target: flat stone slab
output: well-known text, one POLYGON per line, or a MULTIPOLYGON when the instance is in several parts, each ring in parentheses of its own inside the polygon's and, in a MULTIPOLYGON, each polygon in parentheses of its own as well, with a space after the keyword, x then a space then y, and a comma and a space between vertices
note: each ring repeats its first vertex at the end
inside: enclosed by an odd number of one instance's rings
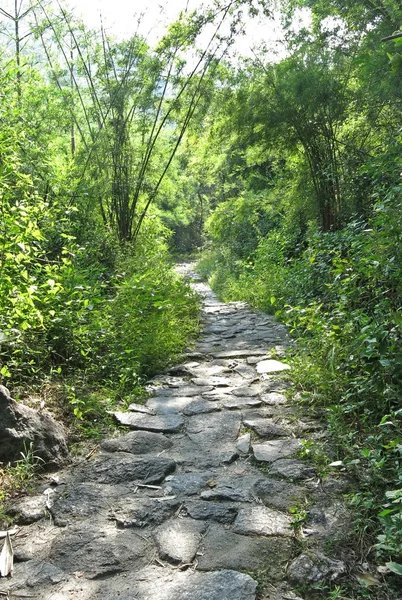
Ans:
POLYGON ((290 526, 291 522, 291 518, 287 515, 264 506, 256 506, 240 509, 233 527, 233 532, 244 535, 277 536, 294 537, 294 533, 290 526))
POLYGON ((114 520, 117 526, 122 529, 137 528, 142 528, 148 526, 160 525, 178 511, 182 502, 176 498, 161 498, 157 499, 153 498, 143 499, 138 499, 128 497, 112 508, 111 520, 114 520))
POLYGON ((156 415, 167 415, 176 413, 177 414, 181 413, 186 408, 195 401, 202 398, 202 395, 187 397, 189 396, 175 396, 171 397, 165 396, 161 396, 150 398, 147 402, 147 406, 151 408, 156 415))
POLYGON ((237 439, 235 448, 237 452, 241 455, 246 455, 250 452, 251 442, 251 434, 249 433, 245 433, 247 434, 242 435, 237 439))
POLYGON ((218 352, 212 352, 212 356, 217 359, 234 358, 246 358, 264 356, 267 354, 267 351, 263 349, 250 348, 248 349, 229 350, 218 352))
POLYGON ((168 397, 176 396, 189 397, 200 395, 205 392, 210 391, 214 389, 212 385, 205 386, 197 385, 187 385, 176 388, 166 388, 158 390, 158 395, 168 397))
POLYGON ((284 429, 278 425, 274 422, 267 419, 259 418, 254 419, 244 419, 243 424, 251 429, 261 437, 268 438, 274 438, 283 437, 289 433, 284 429))
POLYGON ((292 506, 299 505, 304 502, 308 493, 306 489, 297 485, 288 482, 275 480, 275 479, 263 478, 255 482, 253 489, 255 496, 261 500, 265 506, 283 511, 287 511, 292 506))
MULTIPOLYGON (((263 570, 270 580, 283 580, 285 573, 285 569, 289 561, 294 554, 295 540, 285 537, 278 537, 246 536, 237 534, 227 529, 222 525, 216 524, 209 529, 200 547, 200 553, 197 557, 197 569, 209 571, 220 569, 227 569, 257 571, 263 570)), ((227 598, 223 595, 222 600, 227 598)))
POLYGON ((155 535, 155 541, 161 559, 174 563, 190 563, 194 558, 197 552, 203 534, 208 527, 207 523, 190 519, 171 519, 159 528, 155 535))
POLYGON ((296 481, 301 480, 308 479, 316 476, 316 469, 307 463, 303 461, 295 459, 280 459, 272 464, 270 471, 270 475, 275 475, 296 481))
POLYGON ((287 403, 287 399, 285 395, 275 392, 271 392, 269 393, 265 393, 260 395, 261 399, 264 404, 273 406, 278 405, 283 405, 287 403))
POLYGON ((212 472, 208 471, 204 471, 199 473, 180 473, 168 476, 165 481, 164 486, 164 490, 167 495, 171 494, 189 496, 195 495, 207 487, 208 481, 212 481, 214 476, 212 472))
POLYGON ((261 407, 262 403, 261 399, 257 398, 232 398, 227 400, 223 401, 222 406, 228 410, 240 410, 246 408, 253 408, 261 407))
POLYGON ((127 531, 122 531, 116 535, 116 529, 113 523, 104 523, 101 531, 97 530, 90 523, 85 526, 80 525, 64 532, 60 538, 54 541, 51 547, 51 559, 54 566, 69 574, 79 571, 83 576, 89 579, 94 579, 115 574, 135 568, 140 569, 148 564, 152 551, 147 541, 127 531))
MULTIPOLYGON (((250 576, 231 570, 224 570, 207 573, 201 573, 190 570, 182 572, 177 570, 172 571, 155 567, 150 567, 134 574, 132 581, 122 580, 119 587, 115 587, 115 594, 118 589, 121 600, 129 600, 133 598, 137 600, 255 600, 255 595, 257 584, 250 576)), ((117 596, 112 596, 108 590, 108 586, 113 582, 102 582, 106 596, 98 596, 110 600, 115 600, 117 596)))
POLYGON ((138 459, 124 453, 115 453, 111 455, 104 455, 91 462, 85 464, 77 468, 76 472, 77 476, 81 480, 107 484, 134 482, 138 481, 144 484, 158 484, 163 481, 166 476, 174 472, 176 465, 175 461, 169 458, 161 457, 151 457, 142 459, 138 459))
POLYGON ((156 454, 171 447, 172 445, 172 441, 161 433, 138 430, 120 436, 116 438, 104 440, 101 444, 101 448, 108 452, 128 452, 136 455, 153 453, 156 454))
POLYGON ((302 447, 301 440, 297 439, 285 439, 283 440, 274 440, 252 445, 255 459, 259 461, 268 462, 273 462, 279 459, 285 458, 293 455, 302 447))
POLYGON ((201 499, 210 501, 243 502, 251 502, 253 499, 249 490, 237 489, 231 486, 217 486, 212 489, 201 492, 201 499))
POLYGON ((280 361, 271 359, 267 360, 256 363, 256 368, 257 372, 261 374, 279 372, 290 369, 289 365, 280 361))
POLYGON ((193 402, 186 407, 183 411, 183 415, 188 416, 192 416, 200 414, 206 414, 220 411, 221 407, 217 404, 203 400, 193 402))
POLYGON ((259 396, 259 389, 256 389, 250 386, 245 385, 234 389, 232 390, 232 394, 237 397, 241 397, 254 398, 258 396, 259 396))
POLYGON ((179 414, 173 413, 169 413, 164 415, 154 416, 146 415, 138 413, 122 412, 115 412, 114 415, 118 422, 123 425, 128 426, 133 429, 145 430, 153 432, 157 432, 174 433, 180 431, 184 424, 184 420, 179 414))
POLYGON ((189 516, 198 520, 210 520, 222 523, 232 523, 236 517, 239 509, 235 506, 213 502, 200 500, 200 501, 193 500, 185 502, 184 506, 189 516))
POLYGON ((206 387, 211 387, 209 386, 218 387, 227 387, 231 385, 231 379, 226 377, 214 377, 208 378, 198 377, 191 380, 194 385, 206 387))

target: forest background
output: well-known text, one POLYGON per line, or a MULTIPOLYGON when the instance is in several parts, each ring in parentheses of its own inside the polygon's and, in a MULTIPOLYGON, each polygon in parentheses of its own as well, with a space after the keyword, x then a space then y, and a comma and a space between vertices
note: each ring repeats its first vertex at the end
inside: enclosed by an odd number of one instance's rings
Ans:
MULTIPOLYGON (((356 492, 348 499, 356 512, 355 529, 348 534, 360 561, 368 558, 402 575, 402 361, 401 328, 402 266, 401 244, 402 110, 402 9, 396 0, 295 0, 217 3, 180 16, 153 47, 138 33, 122 41, 113 40, 104 29, 90 30, 58 2, 28 0, 1 7, 0 64, 0 381, 28 403, 43 402, 70 425, 73 439, 101 435, 108 422, 108 411, 117 404, 125 406, 141 395, 144 381, 176 358, 198 330, 198 299, 173 271, 174 256, 204 250, 198 268, 224 300, 245 300, 285 321, 299 345, 291 360, 300 401, 327 421, 341 466, 357 481, 356 492), (251 17, 270 19, 280 10, 283 29, 282 52, 276 58, 263 42, 248 57, 236 56, 232 42, 245 32, 251 17), (311 15, 305 27, 293 26, 301 9, 311 15)), ((325 473, 331 463, 317 443, 306 449, 325 473)), ((383 597, 371 588, 355 592, 359 598, 383 597)))

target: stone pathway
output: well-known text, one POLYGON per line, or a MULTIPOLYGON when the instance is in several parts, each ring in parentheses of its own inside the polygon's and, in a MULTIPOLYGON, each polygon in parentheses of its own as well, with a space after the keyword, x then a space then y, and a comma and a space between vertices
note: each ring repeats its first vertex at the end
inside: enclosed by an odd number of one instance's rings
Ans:
POLYGON ((17 502, 13 509, 22 531, 14 538, 15 561, 14 578, 0 580, 0 591, 43 600, 257 600, 299 600, 291 586, 335 577, 345 569, 343 564, 322 554, 327 537, 333 536, 345 516, 337 497, 345 488, 336 475, 320 483, 313 467, 297 457, 305 436, 320 435, 320 425, 310 419, 299 420, 286 398, 288 367, 279 360, 289 344, 286 329, 264 313, 252 311, 243 303, 221 304, 207 286, 197 281, 194 287, 205 297, 202 316, 204 331, 195 351, 188 354, 183 362, 148 383, 151 396, 144 406, 132 405, 127 412, 116 413, 116 418, 133 431, 103 442, 95 455, 67 468, 40 485, 35 495, 17 502), (309 508, 308 520, 296 529, 290 507, 309 508))

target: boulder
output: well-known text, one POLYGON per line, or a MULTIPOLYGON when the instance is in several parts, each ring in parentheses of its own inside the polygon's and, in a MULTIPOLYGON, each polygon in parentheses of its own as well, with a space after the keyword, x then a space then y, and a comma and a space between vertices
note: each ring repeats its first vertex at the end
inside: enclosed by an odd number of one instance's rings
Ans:
POLYGON ((58 468, 65 462, 68 452, 64 427, 59 423, 46 411, 38 411, 13 400, 8 389, 0 385, 0 459, 3 463, 14 462, 22 458, 21 452, 26 455, 32 442, 34 455, 43 461, 43 466, 50 468, 58 468))

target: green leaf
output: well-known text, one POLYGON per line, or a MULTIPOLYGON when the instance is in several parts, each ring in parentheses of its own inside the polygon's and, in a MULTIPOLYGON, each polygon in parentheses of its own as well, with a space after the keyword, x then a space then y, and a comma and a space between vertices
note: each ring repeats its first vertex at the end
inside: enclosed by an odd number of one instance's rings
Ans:
POLYGON ((1 368, 0 372, 3 377, 11 377, 11 374, 7 366, 5 365, 1 368))
POLYGON ((399 575, 402 575, 402 564, 397 563, 393 562, 387 562, 385 566, 391 571, 399 575))

